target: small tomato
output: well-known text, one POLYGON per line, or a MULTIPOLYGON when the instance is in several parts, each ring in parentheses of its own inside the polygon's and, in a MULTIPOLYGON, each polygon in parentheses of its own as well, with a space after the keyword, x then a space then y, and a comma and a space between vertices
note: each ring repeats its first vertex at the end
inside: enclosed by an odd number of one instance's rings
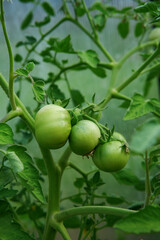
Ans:
POLYGON ((100 131, 97 125, 93 122, 89 120, 82 120, 72 127, 71 133, 69 139, 70 146, 73 152, 79 155, 84 155, 89 153, 98 145, 100 136, 101 136, 100 131))

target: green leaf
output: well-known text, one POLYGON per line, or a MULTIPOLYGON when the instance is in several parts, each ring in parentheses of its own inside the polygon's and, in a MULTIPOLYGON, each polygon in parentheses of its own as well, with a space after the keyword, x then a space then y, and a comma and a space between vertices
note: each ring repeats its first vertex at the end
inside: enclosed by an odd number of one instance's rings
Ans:
POLYGON ((16 173, 20 172, 24 170, 24 168, 23 164, 19 158, 16 154, 15 152, 7 152, 5 155, 5 156, 8 160, 4 162, 4 164, 5 166, 10 168, 10 170, 11 168, 13 172, 16 173))
POLYGON ((132 98, 131 104, 130 105, 124 117, 124 120, 129 120, 137 118, 151 112, 154 113, 160 112, 160 102, 158 100, 154 99, 148 99, 146 100, 143 96, 139 94, 135 94, 132 98))
POLYGON ((56 38, 51 38, 48 40, 48 44, 51 46, 51 50, 53 50, 57 52, 73 53, 75 53, 73 48, 72 46, 71 37, 69 34, 68 36, 61 40, 60 40, 56 38))
POLYGON ((45 94, 45 90, 44 89, 45 85, 44 81, 40 80, 35 82, 34 82, 32 86, 33 92, 37 102, 43 103, 44 101, 45 94))
POLYGON ((43 20, 38 22, 38 21, 35 22, 35 26, 40 27, 41 27, 49 23, 51 20, 49 16, 46 16, 46 18, 45 16, 43 20))
POLYGON ((126 19, 122 20, 118 25, 118 31, 120 35, 123 39, 125 39, 129 33, 129 21, 126 19))
POLYGON ((16 195, 18 191, 16 190, 14 190, 5 188, 1 190, 0 191, 0 199, 6 198, 10 197, 10 198, 16 195))
POLYGON ((78 3, 80 4, 77 4, 75 8, 75 12, 78 17, 82 17, 85 13, 86 12, 81 2, 78 3))
POLYGON ((88 68, 96 75, 101 78, 105 78, 107 75, 106 76, 106 71, 102 68, 99 67, 95 68, 90 68, 92 67, 88 68))
POLYGON ((73 102, 75 106, 80 105, 84 102, 85 98, 84 100, 84 97, 79 90, 71 90, 71 95, 73 102))
POLYGON ((144 96, 147 96, 149 92, 149 91, 151 88, 152 83, 154 79, 158 77, 159 75, 160 64, 156 64, 155 67, 153 67, 151 71, 147 74, 147 76, 145 80, 144 89, 144 96))
POLYGON ((32 140, 33 137, 32 133, 26 124, 22 119, 19 119, 18 123, 17 121, 15 128, 16 126, 16 133, 18 133, 18 135, 15 140, 15 142, 19 144, 24 145, 28 143, 32 140))
POLYGON ((16 54, 14 57, 14 59, 16 62, 20 62, 24 59, 23 58, 20 54, 16 54))
POLYGON ((45 164, 43 159, 35 157, 34 159, 35 159, 36 164, 38 168, 41 172, 43 175, 47 175, 47 172, 45 164))
POLYGON ((76 178, 76 180, 74 182, 74 186, 79 189, 81 189, 83 187, 84 183, 84 179, 82 178, 76 178))
POLYGON ((49 87, 47 91, 47 96, 51 101, 52 103, 56 100, 58 99, 63 100, 65 99, 65 95, 64 94, 60 89, 57 84, 52 83, 49 87))
POLYGON ((118 106, 125 109, 129 108, 130 104, 130 101, 124 101, 123 103, 118 106))
POLYGON ((55 14, 53 7, 49 4, 51 3, 45 1, 45 3, 44 1, 41 5, 45 12, 50 15, 52 16, 56 15, 55 14))
POLYGON ((8 125, 4 123, 0 123, 0 143, 1 145, 12 144, 14 143, 13 138, 13 134, 12 130, 9 125, 8 125))
POLYGON ((30 24, 33 18, 33 14, 31 10, 25 17, 21 24, 21 29, 23 30, 27 28, 30 24))
POLYGON ((32 204, 30 208, 28 213, 30 218, 35 221, 35 220, 45 217, 46 213, 44 211, 42 207, 44 206, 41 207, 36 204, 32 204))
POLYGON ((27 63, 27 65, 25 67, 28 72, 30 72, 34 69, 35 65, 33 62, 31 62, 27 63))
POLYGON ((146 3, 135 8, 134 11, 138 13, 155 12, 154 11, 156 12, 157 10, 158 12, 157 5, 153 2, 146 2, 146 3))
POLYGON ((139 211, 140 212, 135 213, 124 218, 115 223, 114 227, 124 231, 128 233, 136 233, 134 234, 147 233, 160 232, 160 217, 159 219, 160 212, 160 208, 158 207, 149 206, 144 209, 139 211))
POLYGON ((151 180, 151 185, 152 193, 152 197, 155 199, 159 194, 160 196, 160 174, 159 173, 154 176, 153 177, 151 180))
POLYGON ((18 69, 14 72, 20 76, 28 77, 29 72, 25 69, 24 68, 20 68, 18 69))
POLYGON ((34 44, 37 40, 35 37, 31 36, 26 36, 27 41, 28 39, 28 44, 34 44))
POLYGON ((1 215, 9 210, 9 203, 6 201, 0 200, 0 215, 1 215))
POLYGON ((160 21, 160 15, 156 16, 151 22, 151 23, 155 23, 160 21))
POLYGON ((71 229, 75 228, 79 228, 81 224, 81 220, 79 216, 72 216, 72 218, 65 219, 63 222, 66 228, 73 228, 71 229))
POLYGON ((83 200, 81 196, 79 195, 74 196, 70 197, 70 200, 74 203, 78 204, 82 204, 83 202, 83 200))
POLYGON ((33 193, 33 194, 37 199, 43 203, 45 202, 45 200, 42 191, 39 181, 39 174, 38 170, 34 167, 32 159, 26 152, 26 150, 25 148, 20 146, 15 145, 13 146, 8 148, 7 151, 10 152, 15 152, 16 154, 24 165, 24 170, 20 172, 17 173, 17 175, 21 181, 22 185, 26 187, 29 191, 33 193))
POLYGON ((143 34, 144 30, 144 26, 143 22, 138 22, 135 27, 135 32, 134 30, 135 37, 138 37, 143 34))
POLYGON ((106 199, 109 204, 114 205, 118 205, 124 203, 125 201, 124 197, 120 196, 109 195, 111 196, 107 196, 106 199))
POLYGON ((5 167, 2 167, 0 170, 0 189, 4 189, 3 188, 14 180, 14 178, 13 174, 11 170, 5 167))
POLYGON ((134 174, 131 169, 128 169, 126 168, 122 170, 115 173, 112 173, 112 174, 118 182, 126 185, 136 185, 134 184, 139 183, 139 180, 137 176, 135 175, 134 174))
POLYGON ((86 63, 93 68, 97 68, 97 64, 99 63, 99 59, 97 53, 95 51, 91 50, 86 50, 88 51, 80 51, 79 50, 78 55, 82 61, 86 63))
POLYGON ((97 14, 99 15, 95 15, 93 19, 94 23, 95 26, 98 31, 101 32, 105 26, 106 22, 106 18, 104 14, 97 14))
POLYGON ((101 179, 100 178, 100 172, 98 171, 93 175, 92 179, 93 185, 97 184, 101 179))
POLYGON ((92 6, 91 7, 90 9, 89 7, 89 11, 92 11, 97 10, 103 13, 103 14, 107 14, 107 9, 105 7, 104 3, 100 2, 94 2, 92 6))
POLYGON ((0 216, 0 239, 5 240, 14 240, 12 239, 19 240, 33 240, 33 238, 31 237, 21 229, 20 225, 18 224, 12 219, 10 214, 8 213, 9 214, 4 214, 0 216))
POLYGON ((160 135, 160 122, 156 119, 150 119, 145 122, 145 123, 138 127, 132 137, 130 145, 130 148, 136 152, 140 153, 144 153, 147 149, 151 147, 157 143, 157 140, 160 135))

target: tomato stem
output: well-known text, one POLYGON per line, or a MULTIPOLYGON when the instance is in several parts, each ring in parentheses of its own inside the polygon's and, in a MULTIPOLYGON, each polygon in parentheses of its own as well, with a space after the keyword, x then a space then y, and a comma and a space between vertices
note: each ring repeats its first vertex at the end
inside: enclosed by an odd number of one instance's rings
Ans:
POLYGON ((14 93, 14 76, 13 71, 14 73, 13 59, 13 55, 12 50, 8 36, 6 28, 4 15, 3 4, 3 0, 0 0, 1 16, 1 22, 4 35, 8 51, 9 57, 9 96, 11 105, 13 110, 16 110, 16 105, 14 93))
POLYGON ((62 172, 63 172, 66 166, 67 166, 68 160, 72 152, 69 146, 68 146, 61 157, 58 162, 59 166, 60 167, 62 172))
POLYGON ((111 214, 117 216, 127 216, 127 215, 136 213, 137 211, 121 208, 116 207, 102 206, 82 206, 84 207, 69 208, 71 209, 64 210, 55 214, 56 215, 52 215, 52 220, 53 218, 55 219, 59 222, 60 222, 68 218, 79 215, 97 214, 111 214))
POLYGON ((44 159, 47 170, 49 182, 49 187, 48 206, 47 215, 46 219, 46 223, 44 233, 43 240, 47 240, 54 239, 57 231, 50 226, 50 222, 51 214, 55 213, 55 212, 59 211, 60 193, 60 192, 61 172, 59 168, 54 162, 53 158, 50 151, 40 146, 41 151, 44 159))
POLYGON ((87 7, 86 6, 85 2, 83 1, 85 0, 82 0, 82 4, 84 8, 87 15, 88 20, 89 20, 90 25, 93 31, 94 36, 96 39, 97 41, 98 39, 98 35, 96 31, 94 23, 92 17, 89 12, 87 7))
POLYGON ((150 178, 149 173, 149 163, 147 151, 145 153, 145 170, 146 174, 145 179, 145 200, 144 207, 145 207, 150 204, 151 192, 150 178))

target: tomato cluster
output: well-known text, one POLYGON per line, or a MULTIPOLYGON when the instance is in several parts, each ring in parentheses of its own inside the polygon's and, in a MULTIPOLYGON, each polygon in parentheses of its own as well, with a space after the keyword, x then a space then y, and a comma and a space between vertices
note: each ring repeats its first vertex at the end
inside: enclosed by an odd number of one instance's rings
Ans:
POLYGON ((76 124, 72 127, 71 124, 71 119, 70 115, 67 110, 60 106, 53 104, 49 104, 40 109, 36 115, 35 122, 35 135, 38 143, 43 147, 50 149, 57 149, 63 147, 69 138, 69 143, 72 151, 76 154, 84 156, 92 153, 93 161, 98 168, 103 171, 108 172, 112 172, 121 170, 127 163, 129 158, 129 153, 125 138, 118 132, 114 132, 109 141, 102 143, 99 141, 101 137, 101 133, 99 127, 93 121, 89 120, 81 120, 76 124))

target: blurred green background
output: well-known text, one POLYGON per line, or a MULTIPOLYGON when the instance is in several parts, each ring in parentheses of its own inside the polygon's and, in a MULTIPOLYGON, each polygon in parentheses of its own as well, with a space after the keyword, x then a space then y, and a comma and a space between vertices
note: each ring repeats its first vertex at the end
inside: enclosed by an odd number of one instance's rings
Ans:
MULTIPOLYGON (((6 1, 4 3, 6 22, 7 27, 14 54, 19 53, 25 57, 26 51, 23 47, 15 48, 17 42, 24 39, 26 35, 32 35, 38 38, 38 33, 31 27, 23 31, 20 30, 20 25, 24 17, 31 7, 31 3, 23 4, 18 1, 13 0, 12 4, 6 1)), ((127 38, 123 40, 119 35, 117 31, 117 26, 120 20, 118 19, 107 19, 107 23, 104 31, 100 34, 100 38, 103 44, 114 58, 118 60, 133 47, 137 45, 139 39, 135 38, 134 31, 135 22, 130 20, 130 32, 127 38)), ((97 77, 89 70, 79 72, 73 71, 68 73, 68 78, 73 89, 79 89, 86 99, 91 102, 92 95, 96 92, 96 103, 102 100, 105 96, 109 80, 111 75, 108 69, 107 74, 107 79, 102 79, 97 77)), ((147 118, 145 116, 138 119, 129 121, 123 121, 125 109, 119 107, 122 102, 118 100, 112 100, 104 111, 100 122, 104 124, 107 123, 111 129, 115 124, 115 130, 123 134, 129 142, 136 126, 137 126, 147 118)), ((105 57, 100 52, 95 45, 89 38, 85 36, 83 32, 71 23, 67 22, 62 25, 49 35, 61 39, 70 34, 74 49, 80 50, 95 49, 98 53, 101 61, 106 61, 105 57)), ((130 202, 144 200, 144 192, 138 192, 132 187, 118 184, 111 174, 105 173, 101 173, 106 184, 99 188, 99 192, 105 192, 108 194, 112 194, 124 196, 130 202)), ((77 191, 73 184, 76 177, 79 177, 78 173, 68 168, 64 174, 62 182, 62 198, 73 194, 77 191)), ((118 77, 119 82, 123 81, 131 74, 133 69, 135 69, 140 65, 141 61, 139 54, 134 54, 126 63, 122 69, 118 77)), ((9 66, 8 55, 1 27, 0 30, 0 72, 8 79, 8 68, 9 66)), ((32 109, 36 106, 33 96, 31 85, 25 81, 22 84, 22 92, 20 97, 24 104, 32 109)), ((57 69, 51 64, 44 63, 36 66, 33 75, 46 80, 48 72, 52 72, 56 73, 57 69)), ((95 169, 91 159, 83 158, 72 153, 70 160, 87 172, 88 171, 95 169)), ((138 77, 124 92, 126 95, 131 97, 135 92, 142 93, 144 84, 145 75, 138 77)), ((132 156, 129 161, 127 167, 132 169, 135 175, 144 178, 144 170, 141 165, 142 159, 132 156)), ((56 16, 49 25, 45 26, 45 31, 58 21, 62 16, 62 12, 59 11, 61 0, 50 1, 56 12, 56 16)), ((129 6, 136 6, 136 2, 129 0, 114 0, 108 2, 112 5, 120 9, 129 6)), ((8 104, 8 99, 0 88, 0 115, 1 119, 5 115, 8 104)), ((29 153, 32 157, 41 157, 37 144, 33 139, 29 144, 26 145, 29 153)), ((115 233, 110 229, 106 232, 101 233, 101 239, 123 239, 123 233, 118 233, 119 237, 117 238, 115 233)), ((150 97, 158 97, 157 79, 149 92, 150 97)), ((40 7, 37 7, 34 18, 37 21, 43 19, 43 13, 40 7)), ((58 85, 65 93, 67 99, 69 96, 65 81, 58 81, 58 85)), ((126 239, 150 239, 150 236, 144 235, 145 236, 128 235, 126 239)), ((53 157, 57 160, 68 143, 61 149, 53 152, 53 157)), ((90 30, 87 18, 83 16, 79 21, 90 30)), ((63 201, 62 208, 70 207, 73 205, 68 201, 63 201)), ((75 57, 61 54, 65 58, 69 58, 69 62, 74 63, 75 57)), ((13 120, 9 122, 14 132, 16 120, 13 120)), ((95 0, 86 0, 87 6, 90 6, 95 0)), ((158 239, 156 234, 152 236, 152 240, 158 239)), ((44 192, 47 192, 46 184, 43 186, 44 192)), ((39 52, 42 48, 41 44, 37 49, 39 52)), ((15 63, 15 69, 21 66, 15 63)), ((15 83, 15 89, 18 89, 19 85, 15 83)), ((76 239, 75 235, 72 239, 76 239)), ((32 57, 35 56, 33 52, 32 57)), ((15 138, 19 137, 15 135, 15 138)))

